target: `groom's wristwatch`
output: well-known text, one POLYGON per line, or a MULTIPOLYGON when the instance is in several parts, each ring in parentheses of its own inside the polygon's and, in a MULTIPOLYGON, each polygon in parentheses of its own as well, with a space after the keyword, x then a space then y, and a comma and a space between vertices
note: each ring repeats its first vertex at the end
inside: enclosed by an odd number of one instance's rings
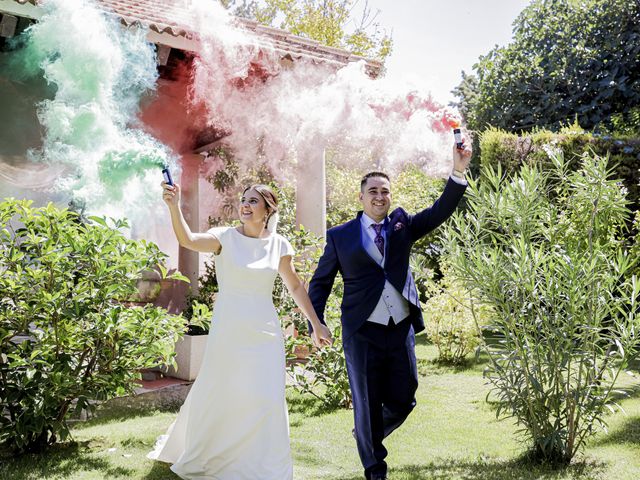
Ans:
POLYGON ((462 171, 455 169, 454 168, 451 174, 452 175, 459 178, 464 179, 465 179, 465 173, 467 171, 462 171))

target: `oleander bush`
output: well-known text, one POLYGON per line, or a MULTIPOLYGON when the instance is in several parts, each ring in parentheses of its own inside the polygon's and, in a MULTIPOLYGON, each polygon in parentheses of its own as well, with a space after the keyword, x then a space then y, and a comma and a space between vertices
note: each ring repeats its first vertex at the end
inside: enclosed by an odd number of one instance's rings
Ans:
POLYGON ((615 407, 614 396, 624 394, 613 389, 617 379, 640 345, 640 280, 630 273, 638 257, 630 255, 624 234, 630 215, 625 189, 617 180, 606 158, 587 153, 580 158, 578 167, 573 170, 560 149, 546 148, 551 166, 545 169, 526 163, 515 173, 507 175, 500 166, 483 165, 479 181, 471 181, 467 192, 468 210, 457 212, 445 228, 444 235, 453 276, 480 302, 494 310, 488 328, 494 337, 483 346, 491 361, 486 374, 498 404, 497 415, 515 418, 523 436, 529 441, 533 458, 567 465, 598 429, 606 427, 606 413, 615 407))
MULTIPOLYGON (((35 209, 30 201, 8 199, 0 203, 0 443, 18 453, 40 451, 69 435, 67 420, 70 413, 93 408, 93 402, 133 391, 140 369, 170 362, 174 344, 184 327, 182 317, 168 314, 164 309, 151 306, 130 306, 130 302, 137 294, 136 282, 144 271, 158 268, 163 278, 168 278, 162 264, 165 257, 153 243, 127 239, 120 230, 127 228, 126 222, 91 217, 86 221, 77 213, 51 205, 35 209)), ((180 274, 170 278, 184 279, 180 274)))

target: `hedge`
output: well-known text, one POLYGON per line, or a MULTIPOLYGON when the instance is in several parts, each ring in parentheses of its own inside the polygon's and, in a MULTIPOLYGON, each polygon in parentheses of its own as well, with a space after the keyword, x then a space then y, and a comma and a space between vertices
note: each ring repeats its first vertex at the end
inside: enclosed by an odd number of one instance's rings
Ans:
POLYGON ((522 136, 496 129, 488 129, 479 136, 481 166, 500 164, 506 173, 514 173, 523 164, 538 164, 544 168, 550 161, 544 147, 549 145, 560 148, 573 167, 577 167, 581 156, 586 152, 592 152, 600 156, 609 156, 611 166, 614 170, 614 175, 622 181, 628 190, 628 198, 631 210, 640 210, 640 138, 621 136, 600 135, 587 132, 574 126, 565 128, 557 133, 542 129, 522 136))

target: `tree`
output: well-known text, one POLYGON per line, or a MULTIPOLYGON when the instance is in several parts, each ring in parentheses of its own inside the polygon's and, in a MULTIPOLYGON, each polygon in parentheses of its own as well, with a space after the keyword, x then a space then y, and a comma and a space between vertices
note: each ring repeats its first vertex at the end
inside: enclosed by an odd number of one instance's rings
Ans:
POLYGON ((319 41, 324 45, 346 49, 358 55, 383 61, 392 52, 392 38, 384 31, 376 20, 379 12, 373 14, 366 0, 359 18, 354 18, 354 10, 360 0, 266 0, 262 2, 242 0, 241 6, 239 0, 222 0, 223 5, 237 15, 252 18, 263 24, 280 28, 295 34, 319 41))
POLYGON ((233 15, 246 18, 252 18, 252 13, 251 15, 252 9, 256 7, 256 2, 253 0, 242 0, 240 3, 240 0, 220 0, 220 2, 224 8, 228 9, 233 15))
POLYGON ((558 129, 562 124, 576 119, 584 129, 611 125, 614 115, 626 117, 640 101, 640 6, 637 1, 617 0, 534 0, 514 22, 514 37, 512 43, 504 47, 496 47, 474 65, 475 75, 463 75, 463 81, 453 92, 460 98, 459 106, 469 127, 474 130, 483 130, 490 125, 519 133, 539 127, 558 129))

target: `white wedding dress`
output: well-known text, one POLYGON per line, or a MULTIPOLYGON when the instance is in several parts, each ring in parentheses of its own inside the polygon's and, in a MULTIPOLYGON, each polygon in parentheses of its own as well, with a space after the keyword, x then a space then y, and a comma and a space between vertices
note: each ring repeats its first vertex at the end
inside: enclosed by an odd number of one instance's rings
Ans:
POLYGON ((272 290, 281 256, 294 254, 291 245, 284 237, 274 233, 267 238, 248 238, 232 227, 220 227, 209 230, 222 244, 222 252, 214 257, 219 290, 214 307, 209 337, 200 371, 175 421, 158 441, 148 458, 171 463, 171 469, 183 479, 214 480, 292 480, 292 463, 290 453, 288 416, 285 398, 285 357, 282 331, 272 300, 272 290))

